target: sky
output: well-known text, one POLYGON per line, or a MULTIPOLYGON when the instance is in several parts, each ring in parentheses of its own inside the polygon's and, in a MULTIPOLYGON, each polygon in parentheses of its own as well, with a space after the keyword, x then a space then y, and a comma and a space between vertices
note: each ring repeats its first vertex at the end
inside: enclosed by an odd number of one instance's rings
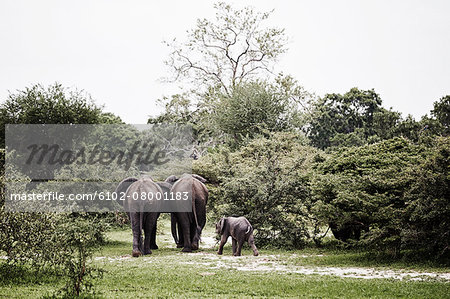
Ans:
MULTIPOLYGON (((58 82, 67 87, 81 89, 91 94, 96 103, 105 106, 104 110, 120 116, 125 122, 135 124, 146 123, 149 116, 158 114, 164 109, 155 102, 164 95, 176 94, 180 89, 180 83, 161 83, 161 78, 170 74, 163 62, 168 56, 169 50, 161 41, 174 39, 183 40, 188 30, 194 27, 197 18, 214 18, 213 1, 199 0, 184 1, 90 0, 67 1, 55 0, 0 0, 0 102, 5 101, 9 94, 38 83, 47 85, 58 82)), ((292 75, 305 88, 319 96, 329 93, 344 93, 352 88, 373 89, 381 96, 384 106, 402 112, 404 116, 411 114, 417 119, 431 110, 433 102, 450 93, 450 0, 365 0, 265 1, 267 0, 228 2, 238 8, 249 5, 260 11, 275 10, 267 24, 286 29, 289 51, 280 58, 274 70, 292 75)))

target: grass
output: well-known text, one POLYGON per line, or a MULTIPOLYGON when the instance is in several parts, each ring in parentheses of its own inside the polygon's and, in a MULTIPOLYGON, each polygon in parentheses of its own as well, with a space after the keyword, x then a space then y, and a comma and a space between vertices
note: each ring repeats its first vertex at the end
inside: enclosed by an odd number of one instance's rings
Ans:
MULTIPOLYGON (((224 248, 224 257, 217 257, 213 248, 203 245, 200 254, 186 254, 173 247, 167 221, 161 221, 164 227, 158 237, 159 250, 154 250, 152 255, 139 258, 131 258, 131 231, 118 229, 108 233, 108 242, 96 256, 92 263, 106 270, 102 279, 95 281, 97 296, 105 298, 175 298, 196 297, 219 298, 242 298, 259 297, 282 298, 288 297, 303 298, 450 298, 450 283, 437 280, 419 281, 405 281, 393 279, 367 279, 345 278, 333 276, 308 275, 278 271, 240 271, 235 268, 257 261, 263 266, 274 261, 287 267, 300 266, 304 267, 333 266, 371 267, 397 269, 404 268, 431 271, 448 272, 449 269, 425 264, 408 264, 401 261, 390 264, 388 260, 379 261, 363 252, 310 248, 298 251, 272 250, 260 249, 261 256, 256 258, 251 256, 251 251, 247 248, 243 251, 244 257, 238 258, 231 257, 231 249, 229 244, 224 248)), ((25 267, 10 267, 0 261, 0 298, 9 298, 40 297, 51 294, 64 284, 62 279, 51 272, 35 272, 25 267)), ((205 235, 212 236, 212 228, 206 228, 205 235)))

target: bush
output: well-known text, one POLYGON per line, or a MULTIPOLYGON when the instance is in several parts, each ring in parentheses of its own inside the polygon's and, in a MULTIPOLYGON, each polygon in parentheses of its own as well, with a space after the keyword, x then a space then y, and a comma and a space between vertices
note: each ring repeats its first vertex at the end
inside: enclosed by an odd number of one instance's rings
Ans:
POLYGON ((94 293, 92 279, 102 276, 102 270, 88 265, 87 262, 104 241, 103 234, 104 226, 101 222, 95 221, 87 221, 81 218, 74 218, 73 221, 63 223, 58 227, 57 234, 61 241, 65 244, 64 249, 65 258, 62 259, 61 264, 63 270, 66 278, 66 282, 65 287, 59 291, 65 297, 69 297, 78 296, 82 293, 94 293))
POLYGON ((254 235, 260 245, 269 244, 276 246, 299 248, 303 246, 308 236, 309 214, 309 170, 317 151, 301 142, 301 137, 293 133, 272 133, 269 138, 260 137, 254 140, 236 152, 231 153, 225 149, 207 155, 193 165, 193 171, 205 177, 213 184, 209 184, 211 202, 209 206, 213 208, 217 217, 224 216, 246 216, 258 232, 254 235))
POLYGON ((450 225, 450 204, 448 196, 450 193, 450 186, 449 182, 450 178, 449 171, 450 138, 437 138, 433 147, 428 150, 426 158, 418 165, 410 169, 410 174, 413 178, 410 188, 405 193, 406 206, 405 213, 408 221, 402 225, 402 239, 405 248, 412 249, 433 257, 441 258, 449 260, 450 256, 450 233, 449 229, 450 225))
POLYGON ((5 252, 8 258, 7 263, 18 265, 30 265, 35 269, 51 268, 57 271, 62 271, 67 282, 64 288, 59 292, 65 296, 78 295, 82 292, 92 292, 92 279, 96 273, 102 273, 99 269, 93 268, 87 264, 93 253, 104 241, 103 233, 106 227, 96 219, 89 219, 77 218, 71 215, 48 213, 44 214, 34 213, 13 213, 5 212, 3 206, 0 211, 0 250, 5 252))
POLYGON ((448 162, 449 140, 444 138, 436 140, 433 147, 414 144, 404 138, 393 138, 376 144, 340 150, 318 165, 318 172, 312 183, 312 191, 314 202, 313 210, 318 217, 331 227, 335 237, 343 241, 353 240, 372 249, 389 252, 395 256, 405 249, 421 252, 435 253, 441 255, 448 251, 448 226, 449 220, 448 195, 448 162))

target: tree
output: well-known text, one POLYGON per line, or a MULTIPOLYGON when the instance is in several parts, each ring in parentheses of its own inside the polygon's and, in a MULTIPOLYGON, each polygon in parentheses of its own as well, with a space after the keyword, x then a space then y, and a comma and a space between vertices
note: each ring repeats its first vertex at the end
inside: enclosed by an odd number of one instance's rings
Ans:
POLYGON ((263 80, 256 80, 252 82, 243 82, 233 88, 229 94, 211 87, 195 105, 187 94, 175 95, 170 98, 165 98, 159 102, 165 103, 165 111, 157 117, 148 119, 148 123, 161 123, 165 122, 187 124, 192 126, 196 140, 206 146, 223 143, 235 147, 260 135, 266 135, 271 132, 288 131, 301 127, 301 105, 310 94, 303 89, 292 77, 280 74, 273 84, 263 80))
POLYGON ((269 136, 256 138, 232 154, 227 148, 218 149, 203 157, 193 164, 193 171, 207 178, 209 182, 210 198, 209 206, 215 213, 219 217, 223 215, 245 215, 257 231, 255 236, 260 244, 268 244, 285 247, 298 248, 303 246, 309 234, 308 230, 309 222, 309 171, 317 150, 305 144, 306 140, 293 132, 275 132, 269 136))
POLYGON ((293 130, 298 127, 300 116, 299 104, 308 94, 290 77, 279 76, 273 85, 265 81, 258 81, 238 84, 229 95, 222 93, 217 96, 217 100, 213 102, 213 112, 211 119, 213 126, 217 129, 217 133, 232 146, 240 145, 243 141, 252 139, 260 135, 268 136, 268 132, 277 132, 293 130))
POLYGON ((56 83, 46 88, 40 84, 36 84, 14 93, 10 93, 6 101, 0 105, 0 147, 4 148, 5 128, 5 124, 90 124, 120 122, 119 118, 115 117, 110 113, 102 114, 102 107, 95 105, 90 95, 82 91, 64 88, 61 84, 56 83))
POLYGON ((363 91, 353 87, 351 90, 343 95, 337 94, 328 94, 318 100, 312 104, 310 115, 309 124, 305 129, 313 145, 322 149, 332 146, 332 139, 338 134, 349 134, 354 133, 360 128, 365 129, 361 132, 364 138, 371 134, 373 130, 373 122, 374 114, 380 110, 381 102, 379 95, 373 90, 363 91))
POLYGON ((213 5, 217 11, 215 20, 198 19, 196 27, 188 32, 188 38, 186 42, 177 45, 176 40, 166 44, 171 47, 172 51, 166 63, 173 71, 175 80, 182 77, 186 78, 205 87, 216 86, 229 95, 235 86, 263 72, 271 72, 272 65, 282 53, 286 52, 286 44, 287 40, 284 33, 284 29, 270 28, 263 28, 262 24, 271 14, 256 12, 250 6, 242 9, 234 9, 223 1, 213 5))
POLYGON ((421 162, 426 154, 426 149, 403 138, 395 138, 374 144, 350 148, 342 148, 335 152, 322 163, 318 165, 318 173, 315 177, 312 184, 312 191, 314 200, 315 214, 329 224, 337 238, 345 241, 349 239, 359 239, 362 244, 379 250, 385 249, 397 254, 406 244, 402 238, 408 223, 406 212, 408 202, 405 195, 410 189, 414 181, 410 169, 421 162))
POLYGON ((366 145, 396 137, 404 137, 416 142, 419 140, 420 133, 423 125, 415 121, 413 117, 409 115, 403 119, 401 113, 383 108, 381 99, 377 93, 373 90, 360 90, 354 87, 350 91, 344 94, 328 94, 312 103, 307 114, 307 123, 304 129, 313 145, 319 148, 323 149, 331 147, 334 148, 366 145))
POLYGON ((165 97, 157 100, 158 104, 164 105, 164 112, 156 117, 150 117, 147 123, 150 124, 168 123, 185 124, 193 124, 195 121, 195 111, 193 111, 192 103, 187 94, 176 94, 169 97, 165 97))
POLYGON ((450 156, 450 137, 436 137, 433 142, 432 147, 427 150, 426 158, 421 161, 418 165, 413 165, 408 171, 412 178, 412 183, 410 188, 405 192, 406 206, 405 213, 407 221, 403 225, 403 237, 404 247, 411 248, 435 258, 447 258, 448 263, 450 260, 450 233, 449 229, 450 221, 450 207, 448 195, 450 194, 450 178, 449 174, 450 156))
POLYGON ((442 135, 446 136, 450 136, 450 95, 446 95, 448 96, 443 97, 438 101, 434 102, 433 109, 431 113, 438 122, 440 127, 442 131, 442 135))

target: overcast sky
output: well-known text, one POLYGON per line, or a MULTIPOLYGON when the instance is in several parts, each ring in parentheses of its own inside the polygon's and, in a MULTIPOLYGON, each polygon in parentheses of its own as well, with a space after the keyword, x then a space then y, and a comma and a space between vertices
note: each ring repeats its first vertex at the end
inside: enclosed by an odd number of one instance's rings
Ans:
MULTIPOLYGON (((160 83, 159 79, 169 73, 163 62, 169 51, 160 41, 184 37, 187 30, 193 27, 197 18, 214 18, 213 1, 145 1, 79 0, 75 1, 21 0, 0 0, 0 98, 3 102, 9 93, 36 83, 49 84, 59 82, 66 86, 85 90, 91 94, 98 104, 105 104, 105 110, 116 114, 128 123, 146 123, 149 115, 157 115, 163 109, 155 104, 155 99, 177 92, 177 85, 160 83)), ((276 70, 292 75, 308 90, 320 95, 327 93, 344 93, 353 87, 373 89, 380 94, 385 106, 417 118, 429 112, 433 102, 450 93, 450 0, 414 0, 296 1, 235 1, 237 7, 251 5, 262 11, 275 9, 269 23, 285 29, 289 38, 289 51, 279 61, 276 70)))

